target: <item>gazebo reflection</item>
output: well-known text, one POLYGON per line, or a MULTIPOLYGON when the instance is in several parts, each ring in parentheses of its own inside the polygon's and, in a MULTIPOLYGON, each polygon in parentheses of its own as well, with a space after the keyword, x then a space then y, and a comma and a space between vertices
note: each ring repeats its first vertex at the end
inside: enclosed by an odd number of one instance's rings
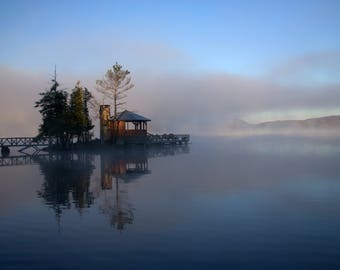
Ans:
POLYGON ((134 180, 145 174, 151 173, 148 167, 148 161, 147 152, 134 152, 130 153, 128 152, 119 155, 101 154, 101 185, 103 190, 108 189, 112 189, 113 182, 113 178, 122 180, 125 182, 129 182, 134 180))
POLYGON ((149 173, 147 153, 144 151, 140 152, 125 152, 117 155, 107 154, 101 154, 101 185, 104 195, 104 199, 100 209, 109 219, 112 226, 119 230, 124 230, 127 224, 132 224, 133 220, 133 213, 134 209, 128 198, 128 183, 135 180, 141 176, 149 173), (104 191, 106 190, 113 191, 110 193, 104 191))

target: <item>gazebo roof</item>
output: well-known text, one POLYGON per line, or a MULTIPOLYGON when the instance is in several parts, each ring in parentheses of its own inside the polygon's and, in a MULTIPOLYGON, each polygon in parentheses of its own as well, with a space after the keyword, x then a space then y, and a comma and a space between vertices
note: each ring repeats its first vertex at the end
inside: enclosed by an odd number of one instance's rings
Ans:
POLYGON ((131 122, 140 122, 151 121, 151 120, 145 117, 138 114, 134 113, 130 111, 125 110, 119 114, 117 119, 120 121, 131 122))

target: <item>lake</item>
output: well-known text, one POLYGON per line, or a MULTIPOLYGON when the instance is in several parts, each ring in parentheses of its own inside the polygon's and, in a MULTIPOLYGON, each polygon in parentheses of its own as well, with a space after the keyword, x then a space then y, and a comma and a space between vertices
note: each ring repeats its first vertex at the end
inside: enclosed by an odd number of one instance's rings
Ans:
POLYGON ((12 159, 1 159, 0 180, 0 269, 241 269, 340 269, 340 138, 305 138, 258 136, 249 138, 194 137, 189 146, 124 149, 108 149, 104 151, 83 152, 49 155, 12 159))

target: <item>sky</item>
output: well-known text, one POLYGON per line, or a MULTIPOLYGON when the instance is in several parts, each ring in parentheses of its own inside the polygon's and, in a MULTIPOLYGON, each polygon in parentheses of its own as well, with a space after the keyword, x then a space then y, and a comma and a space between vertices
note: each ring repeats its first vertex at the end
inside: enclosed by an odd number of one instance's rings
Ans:
POLYGON ((111 66, 117 61, 130 71, 135 86, 130 92, 127 99, 127 107, 152 119, 151 128, 156 132, 187 132, 201 134, 222 134, 228 122, 238 118, 254 123, 280 119, 301 119, 340 113, 340 5, 340 1, 174 1, 14 1, 0 1, 0 89, 2 97, 0 101, 0 136, 34 136, 40 121, 39 113, 32 107, 38 98, 38 93, 48 88, 55 64, 57 66, 58 80, 64 88, 70 91, 78 80, 95 93, 95 79, 100 79, 111 66))

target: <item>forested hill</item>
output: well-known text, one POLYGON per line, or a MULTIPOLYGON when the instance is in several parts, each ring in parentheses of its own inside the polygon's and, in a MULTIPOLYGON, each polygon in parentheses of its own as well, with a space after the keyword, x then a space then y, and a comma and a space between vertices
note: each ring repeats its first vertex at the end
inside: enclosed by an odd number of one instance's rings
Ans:
POLYGON ((336 115, 332 116, 329 116, 316 118, 312 118, 303 120, 284 120, 264 122, 257 124, 250 124, 245 121, 241 120, 235 120, 232 124, 231 128, 236 129, 295 129, 293 130, 300 129, 340 129, 340 115, 336 115))

